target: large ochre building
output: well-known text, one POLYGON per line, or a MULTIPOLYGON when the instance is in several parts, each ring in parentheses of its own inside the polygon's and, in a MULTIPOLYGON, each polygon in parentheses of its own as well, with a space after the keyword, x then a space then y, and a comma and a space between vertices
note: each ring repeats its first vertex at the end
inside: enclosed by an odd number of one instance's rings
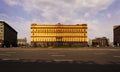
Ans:
POLYGON ((70 25, 66 25, 58 23, 58 24, 51 25, 49 24, 31 24, 31 45, 34 47, 56 47, 67 46, 71 47, 80 46, 87 46, 88 39, 87 36, 87 24, 82 24, 70 25))

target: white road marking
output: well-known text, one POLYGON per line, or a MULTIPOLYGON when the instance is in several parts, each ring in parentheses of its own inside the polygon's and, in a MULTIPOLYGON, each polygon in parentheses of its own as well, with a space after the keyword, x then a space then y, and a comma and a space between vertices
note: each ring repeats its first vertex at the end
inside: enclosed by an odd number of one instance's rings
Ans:
POLYGON ((67 56, 65 55, 50 55, 53 56, 67 56))
POLYGON ((119 50, 117 49, 111 49, 108 51, 120 51, 120 48, 119 50))
POLYGON ((0 56, 12 56, 9 54, 0 54, 0 56))
POLYGON ((15 52, 5 52, 8 53, 17 53, 15 52))
POLYGON ((96 55, 106 55, 106 53, 93 53, 96 55))
POLYGON ((18 58, 4 58, 1 60, 21 60, 18 58))
POLYGON ((25 51, 21 51, 24 52, 34 52, 31 50, 23 50, 25 51))
POLYGON ((120 58, 120 56, 114 56, 112 57, 120 58))
POLYGON ((5 59, 1 59, 4 60, 9 60, 11 59, 3 58, 5 59))
POLYGON ((52 53, 47 53, 50 54, 59 54, 55 52, 50 52, 52 53))
POLYGON ((48 63, 53 62, 51 61, 45 61, 48 63))
POLYGON ((57 62, 61 61, 65 61, 72 62, 74 60, 64 60, 66 59, 57 60, 59 59, 55 59, 53 60, 57 62))

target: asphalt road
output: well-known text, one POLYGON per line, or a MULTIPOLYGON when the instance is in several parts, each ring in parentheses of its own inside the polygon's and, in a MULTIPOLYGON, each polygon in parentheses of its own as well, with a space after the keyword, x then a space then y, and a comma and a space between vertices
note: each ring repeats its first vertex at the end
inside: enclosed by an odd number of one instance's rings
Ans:
POLYGON ((43 49, 39 48, 4 48, 0 48, 0 68, 3 69, 5 72, 42 72, 40 71, 45 72, 77 72, 75 71, 84 72, 120 72, 120 48, 74 48, 76 49, 70 48, 65 49, 61 48, 56 49, 58 48, 53 49, 49 48, 48 49, 46 48, 43 49), (5 69, 2 68, 7 68, 5 69))
POLYGON ((19 60, 29 62, 43 61, 50 62, 52 61, 57 62, 79 62, 77 63, 82 62, 88 62, 100 64, 105 64, 116 63, 120 64, 120 48, 100 48, 102 49, 98 48, 81 48, 69 49, 71 48, 66 49, 60 48, 62 49, 58 48, 60 49, 48 49, 32 48, 6 48, 7 49, 0 48, 0 59, 3 60, 19 60))

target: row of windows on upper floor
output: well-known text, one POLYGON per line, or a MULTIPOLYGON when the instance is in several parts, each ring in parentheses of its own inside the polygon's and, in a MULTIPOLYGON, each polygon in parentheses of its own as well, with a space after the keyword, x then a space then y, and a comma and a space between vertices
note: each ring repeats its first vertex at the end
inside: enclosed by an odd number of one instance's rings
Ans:
POLYGON ((3 36, 0 36, 0 40, 3 39, 3 36))
POLYGON ((70 29, 64 29, 60 28, 62 29, 58 28, 59 29, 30 29, 33 30, 81 30, 86 28, 80 28, 74 29, 76 28, 70 29))
POLYGON ((83 40, 88 38, 86 37, 64 37, 60 38, 54 37, 50 38, 52 37, 32 37, 31 40, 33 39, 38 40, 55 40, 59 39, 66 40, 77 40, 78 39, 79 40, 83 40))
POLYGON ((0 32, 3 32, 3 30, 0 30, 0 32))
POLYGON ((87 36, 31 36, 31 38, 58 38, 56 37, 65 38, 87 38, 87 36))
MULTIPOLYGON (((84 40, 85 41, 77 40, 73 40, 75 41, 71 40, 67 40, 65 41, 65 40, 61 42, 88 42, 84 40)), ((57 41, 46 41, 48 40, 44 41, 43 40, 41 41, 37 40, 37 41, 36 40, 34 41, 35 40, 31 41, 32 42, 55 42, 57 41)))
POLYGON ((0 29, 2 29, 4 28, 0 26, 0 29))
POLYGON ((2 33, 0 33, 0 36, 4 36, 4 34, 2 33))
POLYGON ((73 33, 75 34, 71 33, 67 33, 61 34, 63 33, 59 34, 57 33, 55 34, 56 33, 52 34, 48 33, 50 34, 45 33, 47 34, 39 33, 32 33, 31 36, 87 36, 87 33, 73 33))
MULTIPOLYGON (((60 40, 59 41, 88 41, 87 40, 87 38, 64 38, 60 40)), ((43 39, 39 38, 32 38, 31 41, 57 41, 59 40, 56 39, 54 38, 41 38, 43 39)))
POLYGON ((0 23, 0 27, 4 25, 0 23))
POLYGON ((70 29, 64 30, 66 29, 58 30, 48 30, 50 29, 46 30, 48 29, 43 30, 45 29, 38 30, 35 29, 31 30, 32 33, 36 32, 34 33, 41 32, 87 32, 87 30, 85 29, 73 29, 75 30, 70 29))

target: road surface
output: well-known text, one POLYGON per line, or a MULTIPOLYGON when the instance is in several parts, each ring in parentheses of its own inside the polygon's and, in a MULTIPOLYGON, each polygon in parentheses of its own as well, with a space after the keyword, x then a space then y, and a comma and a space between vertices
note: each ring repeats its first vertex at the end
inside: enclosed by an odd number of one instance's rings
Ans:
POLYGON ((3 60, 21 60, 29 62, 42 61, 51 62, 49 61, 62 62, 74 62, 72 61, 76 62, 74 61, 79 62, 88 62, 100 64, 118 63, 119 65, 120 61, 120 48, 100 48, 102 49, 98 48, 78 48, 72 49, 70 48, 66 49, 60 48, 62 49, 58 48, 60 49, 48 49, 44 48, 46 49, 34 48, 5 48, 7 49, 0 48, 0 59, 3 60))
POLYGON ((66 49, 60 48, 54 48, 56 49, 48 48, 43 48, 45 49, 37 48, 0 48, 0 69, 4 71, 2 72, 120 72, 120 48, 73 48, 64 48, 66 49))

